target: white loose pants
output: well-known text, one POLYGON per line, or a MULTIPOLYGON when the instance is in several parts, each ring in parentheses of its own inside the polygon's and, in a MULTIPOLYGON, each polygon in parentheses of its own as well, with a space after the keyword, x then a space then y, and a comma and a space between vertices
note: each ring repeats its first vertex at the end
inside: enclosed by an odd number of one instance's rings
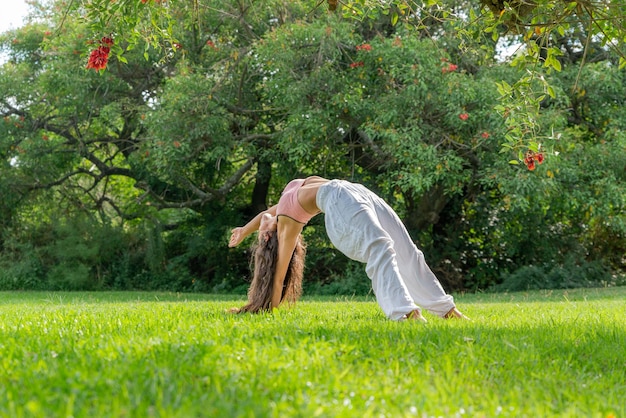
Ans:
POLYGON ((425 262, 423 253, 417 248, 398 216, 386 202, 362 185, 340 180, 332 180, 319 188, 316 199, 317 205, 325 215, 325 223, 328 236, 335 247, 351 259, 366 263, 366 273, 371 280, 374 293, 378 302, 386 316, 393 320, 403 319, 406 314, 421 307, 439 316, 443 316, 455 307, 452 295, 447 295, 436 277, 425 262))

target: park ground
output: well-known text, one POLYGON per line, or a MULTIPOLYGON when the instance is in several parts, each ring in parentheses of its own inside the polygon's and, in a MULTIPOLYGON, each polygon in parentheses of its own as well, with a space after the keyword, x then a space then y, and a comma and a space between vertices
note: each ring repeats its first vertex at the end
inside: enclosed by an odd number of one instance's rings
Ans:
POLYGON ((473 321, 445 320, 427 314, 428 324, 388 321, 371 298, 304 298, 296 306, 261 315, 230 315, 224 310, 244 303, 241 296, 145 292, 0 292, 0 417, 355 417, 626 417, 626 287, 613 288, 455 295, 458 305, 473 321))

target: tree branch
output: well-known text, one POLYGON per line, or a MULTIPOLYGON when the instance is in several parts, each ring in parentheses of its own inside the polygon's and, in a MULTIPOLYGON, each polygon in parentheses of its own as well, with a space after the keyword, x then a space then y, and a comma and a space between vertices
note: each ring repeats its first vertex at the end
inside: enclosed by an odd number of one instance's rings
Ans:
POLYGON ((134 186, 147 192, 139 198, 140 202, 145 200, 149 194, 156 202, 157 209, 177 209, 186 208, 193 209, 198 208, 207 203, 219 199, 224 199, 229 192, 240 182, 242 177, 253 167, 255 160, 250 158, 234 173, 229 177, 219 189, 209 188, 205 191, 201 189, 190 180, 181 176, 178 180, 184 184, 185 188, 197 198, 179 202, 169 201, 162 195, 153 190, 146 182, 139 182, 134 186))

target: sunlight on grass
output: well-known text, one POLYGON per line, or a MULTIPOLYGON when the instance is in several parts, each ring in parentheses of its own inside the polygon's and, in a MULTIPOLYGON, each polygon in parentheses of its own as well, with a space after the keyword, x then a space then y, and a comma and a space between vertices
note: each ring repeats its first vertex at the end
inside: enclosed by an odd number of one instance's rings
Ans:
POLYGON ((336 417, 519 416, 626 417, 626 327, 625 288, 502 294, 457 295, 456 300, 473 322, 447 321, 428 315, 429 324, 387 321, 371 299, 305 299, 294 308, 278 310, 275 314, 234 316, 223 313, 226 308, 242 305, 242 299, 195 294, 148 293, 0 293, 0 416, 23 417, 161 416, 176 417, 202 416, 255 417, 313 416, 336 417))

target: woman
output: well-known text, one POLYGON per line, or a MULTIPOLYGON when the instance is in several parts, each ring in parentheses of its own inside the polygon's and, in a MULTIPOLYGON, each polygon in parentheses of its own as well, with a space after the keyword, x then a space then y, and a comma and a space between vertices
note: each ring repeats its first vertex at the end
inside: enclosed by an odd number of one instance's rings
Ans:
MULTIPOLYGON (((321 212, 325 214, 326 231, 333 245, 349 258, 366 263, 366 272, 372 283, 374 294, 385 315, 392 320, 412 319, 425 322, 420 306, 439 316, 465 318, 455 307, 452 296, 446 294, 435 276, 425 262, 423 253, 416 247, 398 216, 386 202, 362 185, 342 180, 330 180, 314 176, 291 181, 284 190, 278 204, 260 213, 247 224, 233 229, 229 243, 229 247, 235 247, 254 231, 260 230, 258 249, 268 247, 271 235, 277 237, 277 248, 271 252, 276 256, 271 282, 266 278, 268 290, 264 292, 250 292, 248 305, 263 306, 260 310, 277 308, 284 299, 293 300, 294 292, 289 290, 290 285, 300 288, 301 274, 294 276, 290 266, 298 262, 298 249, 301 244, 300 233, 311 218, 321 212), (252 300, 264 297, 263 301, 252 300)), ((255 263, 255 274, 251 288, 260 286, 261 278, 257 274, 257 263, 255 263)), ((245 307, 240 311, 254 311, 245 307)))

